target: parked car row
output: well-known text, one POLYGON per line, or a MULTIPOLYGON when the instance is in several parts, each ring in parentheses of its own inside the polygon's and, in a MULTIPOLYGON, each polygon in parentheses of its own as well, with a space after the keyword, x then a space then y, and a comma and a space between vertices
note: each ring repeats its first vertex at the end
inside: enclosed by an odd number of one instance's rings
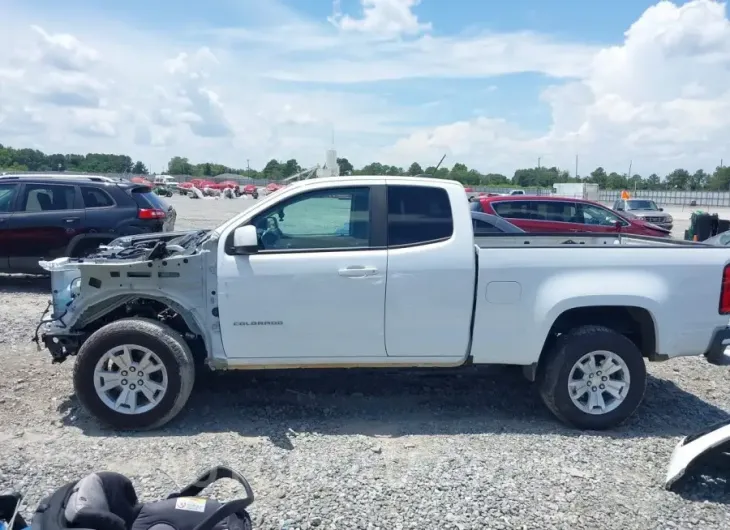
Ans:
POLYGON ((274 192, 284 187, 284 185, 279 183, 273 182, 268 184, 264 187, 260 187, 254 184, 241 185, 235 181, 226 181, 218 182, 202 179, 191 179, 193 180, 178 184, 179 194, 187 195, 193 187, 205 192, 206 190, 220 192, 229 189, 234 190, 236 196, 249 195, 256 199, 261 195, 274 192))

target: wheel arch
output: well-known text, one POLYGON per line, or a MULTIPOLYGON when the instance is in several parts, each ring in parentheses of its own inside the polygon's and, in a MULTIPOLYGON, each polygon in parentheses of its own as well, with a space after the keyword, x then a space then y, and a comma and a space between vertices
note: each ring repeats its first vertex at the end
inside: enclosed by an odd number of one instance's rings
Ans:
POLYGON ((166 324, 183 336, 192 348, 197 336, 202 344, 202 353, 199 346, 193 350, 196 355, 206 357, 209 351, 209 340, 206 334, 201 315, 192 310, 187 309, 181 301, 169 296, 165 296, 149 293, 142 295, 130 294, 118 294, 96 301, 81 312, 76 320, 70 327, 75 331, 92 332, 113 320, 120 318, 150 318, 166 324), (172 311, 179 319, 171 318, 170 320, 160 317, 166 308, 172 311), (150 309, 147 311, 140 308, 150 309))
POLYGON ((661 360, 657 355, 657 327, 655 315, 647 308, 639 305, 587 305, 569 308, 564 310, 555 317, 547 333, 537 362, 525 367, 525 375, 530 381, 534 381, 544 365, 545 360, 558 337, 576 328, 591 325, 607 327, 625 336, 635 344, 641 352, 643 357, 652 360, 661 360))

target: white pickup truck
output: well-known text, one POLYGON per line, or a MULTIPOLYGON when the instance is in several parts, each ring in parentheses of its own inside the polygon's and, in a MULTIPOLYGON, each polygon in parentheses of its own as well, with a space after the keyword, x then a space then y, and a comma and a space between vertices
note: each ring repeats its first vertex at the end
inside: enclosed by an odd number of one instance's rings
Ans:
POLYGON ((179 413, 189 398, 199 366, 217 370, 240 369, 392 367, 451 367, 473 364, 521 365, 528 379, 535 382, 546 405, 561 420, 578 428, 601 429, 613 427, 631 415, 642 401, 646 384, 645 360, 659 361, 682 356, 703 355, 714 364, 726 364, 725 345, 730 342, 730 254, 725 248, 671 240, 601 234, 504 234, 475 238, 467 195, 459 182, 411 177, 347 177, 299 181, 264 199, 213 230, 119 238, 90 259, 63 258, 40 264, 52 273, 53 313, 41 321, 40 338, 58 363, 75 354, 74 387, 81 404, 98 419, 121 429, 148 429, 165 424, 179 413))

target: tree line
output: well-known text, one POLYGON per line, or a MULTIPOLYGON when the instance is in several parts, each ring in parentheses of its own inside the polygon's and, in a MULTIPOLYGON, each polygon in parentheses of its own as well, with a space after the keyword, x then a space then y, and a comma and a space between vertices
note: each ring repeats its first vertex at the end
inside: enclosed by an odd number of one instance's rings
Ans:
MULTIPOLYGON (((517 169, 511 177, 498 173, 482 173, 461 163, 455 163, 451 168, 430 166, 425 168, 415 161, 407 168, 374 162, 357 169, 346 158, 337 158, 341 174, 366 175, 430 175, 437 178, 454 179, 467 186, 515 187, 524 188, 551 188, 556 182, 584 182, 598 184, 601 189, 676 190, 692 190, 725 191, 730 190, 730 168, 720 165, 710 174, 701 169, 692 173, 685 169, 679 168, 666 175, 661 176, 655 173, 647 176, 613 172, 608 172, 602 167, 597 168, 587 175, 577 177, 557 167, 540 167, 517 169)), ((126 155, 98 153, 78 154, 46 154, 38 150, 26 148, 16 149, 0 144, 0 171, 15 172, 63 171, 89 173, 150 174, 145 164, 126 155)), ((172 175, 188 175, 196 177, 214 177, 224 173, 271 180, 283 180, 303 170, 296 159, 281 161, 272 158, 261 170, 249 168, 232 168, 218 163, 208 162, 193 164, 188 158, 175 156, 168 163, 166 173, 172 175)))
POLYGON ((46 154, 39 150, 27 148, 16 149, 0 144, 0 170, 6 172, 17 172, 30 171, 34 172, 47 171, 64 171, 88 173, 125 173, 148 174, 149 172, 145 164, 140 161, 134 162, 131 157, 126 155, 91 153, 85 155, 75 154, 46 154))

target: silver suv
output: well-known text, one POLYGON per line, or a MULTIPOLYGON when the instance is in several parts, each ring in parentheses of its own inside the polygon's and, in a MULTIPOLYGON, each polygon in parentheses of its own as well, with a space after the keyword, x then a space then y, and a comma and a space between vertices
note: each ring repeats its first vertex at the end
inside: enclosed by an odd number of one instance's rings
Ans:
POLYGON ((619 199, 613 203, 613 210, 632 215, 645 221, 669 230, 673 229, 673 219, 671 215, 663 212, 663 208, 658 207, 656 203, 652 200, 644 199, 619 199))

